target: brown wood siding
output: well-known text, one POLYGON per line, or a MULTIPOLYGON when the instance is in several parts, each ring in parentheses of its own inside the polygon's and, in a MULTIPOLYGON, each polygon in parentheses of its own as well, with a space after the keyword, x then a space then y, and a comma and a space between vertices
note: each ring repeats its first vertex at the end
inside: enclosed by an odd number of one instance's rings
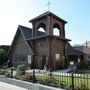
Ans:
POLYGON ((12 57, 11 55, 13 65, 15 65, 15 66, 19 64, 27 64, 28 63, 27 56, 28 55, 32 55, 32 52, 30 48, 24 39, 24 38, 20 32, 19 35, 18 34, 17 39, 14 44, 14 47, 12 51, 12 57), (22 61, 24 60, 19 60, 17 61, 16 59, 16 55, 22 55, 23 56, 24 55, 26 59, 27 60, 22 61))
MULTIPOLYGON (((64 25, 60 20, 59 22, 56 18, 52 18, 52 22, 51 20, 52 24, 52 28, 54 24, 56 23, 60 26, 61 30, 61 37, 65 37, 65 34, 64 25)), ((54 29, 52 29, 52 30, 53 30, 54 29)))
POLYGON ((53 38, 52 47, 52 56, 54 61, 54 65, 55 69, 61 69, 59 68, 60 66, 60 61, 56 61, 55 54, 60 54, 60 56, 64 56, 65 52, 64 47, 65 49, 64 41, 60 40, 56 38, 54 40, 53 38))
POLYGON ((64 49, 65 45, 64 47, 64 42, 62 40, 56 39, 53 41, 53 47, 52 47, 54 52, 57 53, 61 53, 61 55, 64 55, 64 51, 65 53, 64 49))
POLYGON ((48 45, 46 39, 40 39, 42 40, 37 40, 35 44, 37 55, 37 61, 36 62, 38 66, 38 68, 41 68, 42 66, 42 59, 41 61, 43 54, 46 58, 48 54, 48 45))

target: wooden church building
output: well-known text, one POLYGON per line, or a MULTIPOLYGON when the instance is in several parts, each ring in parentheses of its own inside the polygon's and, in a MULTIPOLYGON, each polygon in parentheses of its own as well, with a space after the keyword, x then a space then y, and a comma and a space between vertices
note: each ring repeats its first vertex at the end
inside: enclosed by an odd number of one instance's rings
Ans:
POLYGON ((31 68, 43 69, 45 67, 49 69, 51 68, 54 69, 60 69, 61 61, 64 60, 67 65, 67 58, 66 60, 67 55, 66 50, 66 43, 70 40, 65 38, 65 25, 67 22, 54 14, 52 12, 48 11, 40 15, 29 21, 30 22, 32 23, 32 29, 24 26, 19 25, 17 31, 13 40, 8 54, 9 60, 9 64, 15 66, 23 64, 28 65, 29 63, 31 68), (54 35, 54 32, 58 32, 58 35, 54 35), (40 31, 40 30, 42 27, 44 31, 40 31))

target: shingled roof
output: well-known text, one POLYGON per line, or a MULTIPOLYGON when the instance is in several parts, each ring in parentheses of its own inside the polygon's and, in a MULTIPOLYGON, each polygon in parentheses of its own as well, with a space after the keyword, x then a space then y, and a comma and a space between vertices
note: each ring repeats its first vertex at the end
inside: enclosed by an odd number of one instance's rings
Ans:
POLYGON ((90 55, 90 48, 89 48, 86 46, 79 46, 75 47, 72 47, 76 50, 82 52, 88 55, 89 53, 90 55))
POLYGON ((34 18, 29 21, 30 22, 40 19, 47 16, 47 15, 51 15, 56 18, 65 23, 66 23, 68 22, 63 19, 59 17, 53 13, 49 11, 46 12, 34 18))
POLYGON ((22 32, 26 40, 27 39, 32 37, 32 29, 21 25, 19 25, 19 28, 22 32))
POLYGON ((67 44, 67 52, 66 50, 68 56, 69 55, 84 55, 86 54, 82 52, 74 49, 68 42, 67 44))
MULTIPOLYGON (((19 28, 23 34, 26 40, 30 39, 31 37, 32 39, 32 29, 21 25, 19 25, 19 28)), ((39 36, 45 34, 44 32, 38 31, 37 32, 37 36, 39 36)))
MULTIPOLYGON (((14 45, 14 41, 15 41, 17 36, 19 33, 20 31, 21 33, 24 37, 24 38, 28 44, 28 41, 26 40, 30 40, 28 39, 32 38, 32 29, 21 25, 19 25, 13 40, 10 48, 8 52, 8 56, 11 51, 14 45)), ((37 31, 37 32, 37 36, 44 34, 46 33, 39 31, 37 31)))

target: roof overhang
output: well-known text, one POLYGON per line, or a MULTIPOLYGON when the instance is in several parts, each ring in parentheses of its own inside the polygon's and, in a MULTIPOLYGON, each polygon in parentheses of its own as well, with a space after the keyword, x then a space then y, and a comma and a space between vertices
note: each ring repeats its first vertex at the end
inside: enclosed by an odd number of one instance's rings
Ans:
POLYGON ((49 11, 47 12, 46 12, 34 18, 29 21, 30 22, 32 23, 34 21, 42 18, 48 16, 46 15, 50 15, 56 18, 64 23, 66 23, 68 22, 63 19, 59 17, 53 13, 49 11))

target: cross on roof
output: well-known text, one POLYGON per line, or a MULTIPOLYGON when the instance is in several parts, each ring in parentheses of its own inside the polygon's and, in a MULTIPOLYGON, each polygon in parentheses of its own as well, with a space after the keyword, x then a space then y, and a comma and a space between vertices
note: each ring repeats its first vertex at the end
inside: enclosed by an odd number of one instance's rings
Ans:
POLYGON ((51 2, 48 0, 48 5, 47 3, 48 8, 48 12, 50 10, 50 6, 51 2))

